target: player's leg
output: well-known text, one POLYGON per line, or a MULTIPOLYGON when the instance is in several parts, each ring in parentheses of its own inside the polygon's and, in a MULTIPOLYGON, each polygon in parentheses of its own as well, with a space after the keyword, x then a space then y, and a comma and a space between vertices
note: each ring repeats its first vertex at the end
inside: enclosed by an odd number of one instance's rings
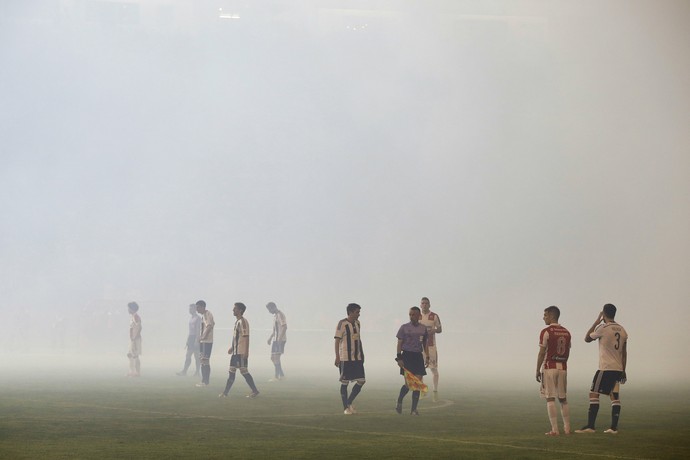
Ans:
POLYGON ((224 391, 218 396, 221 397, 226 397, 228 394, 234 383, 236 374, 237 368, 232 365, 232 362, 229 368, 229 374, 224 391))
POLYGON ((590 390, 589 399, 588 420, 587 425, 580 429, 575 431, 577 433, 591 433, 595 432, 595 428, 596 420, 599 409, 599 394, 608 394, 605 387, 605 372, 600 370, 595 373, 590 390))
POLYGON ((356 361, 352 363, 355 380, 355 384, 352 389, 350 394, 346 401, 347 407, 352 414, 356 412, 353 406, 353 402, 362 389, 362 387, 365 383, 365 376, 364 369, 362 361, 356 361))
POLYGON ((177 375, 182 376, 186 376, 187 374, 188 369, 191 364, 191 360, 192 356, 194 353, 194 346, 189 344, 188 340, 188 345, 186 351, 185 359, 183 368, 179 373, 178 371, 177 375))
POLYGON ((620 416, 621 408, 620 393, 620 385, 617 381, 610 396, 611 402, 611 424, 610 429, 604 431, 609 434, 617 434, 618 430, 618 424, 620 416))
POLYGON ((563 421, 565 434, 570 434, 571 430, 570 419, 569 405, 567 399, 567 370, 558 370, 558 379, 557 383, 558 397, 560 404, 561 412, 561 416, 563 421))
POLYGON ((195 346, 191 346, 192 353, 194 357, 195 363, 195 371, 193 375, 195 376, 199 376, 200 374, 200 367, 201 361, 200 356, 200 352, 199 348, 195 346))
POLYGON ((246 396, 249 398, 254 398, 258 396, 259 392, 256 386, 253 378, 248 370, 248 358, 244 357, 241 357, 242 367, 240 367, 240 371, 248 385, 253 392, 246 396))
POLYGON ((545 433, 548 436, 555 436, 559 435, 558 420, 558 416, 555 401, 556 397, 558 394, 557 381, 558 377, 557 370, 553 369, 544 369, 542 373, 542 381, 543 395, 546 399, 547 414, 551 428, 549 432, 545 433))
POLYGON ((202 380, 199 386, 205 386, 209 384, 210 380, 210 356, 212 348, 213 343, 200 343, 200 358, 201 363, 200 365, 202 380))
POLYGON ((438 402, 438 385, 439 381, 438 360, 438 354, 436 346, 431 346, 433 347, 429 347, 429 368, 432 372, 433 394, 433 402, 438 402))

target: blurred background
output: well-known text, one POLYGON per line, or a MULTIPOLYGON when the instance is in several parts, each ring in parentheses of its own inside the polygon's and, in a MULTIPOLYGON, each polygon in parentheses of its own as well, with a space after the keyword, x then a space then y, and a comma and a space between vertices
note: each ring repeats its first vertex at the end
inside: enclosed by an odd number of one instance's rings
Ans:
POLYGON ((490 376, 532 386, 544 307, 559 305, 562 323, 574 334, 569 379, 584 388, 598 365, 597 347, 581 340, 605 302, 619 306, 618 321, 629 331, 629 382, 690 381, 687 363, 690 286, 690 52, 690 5, 687 1, 413 0, 128 0, 4 0, 0 7, 0 307, 3 320, 0 355, 7 373, 79 368, 126 374, 129 325, 126 302, 138 301, 143 325, 142 370, 178 371, 184 359, 189 304, 204 298, 218 323, 212 365, 225 372, 234 301, 244 301, 253 336, 250 369, 271 374, 267 340, 273 320, 263 306, 273 300, 288 318, 288 340, 283 368, 338 376, 333 366, 333 333, 349 302, 359 302, 368 377, 395 375, 395 335, 410 308, 427 295, 444 326, 438 341, 442 388, 490 376))

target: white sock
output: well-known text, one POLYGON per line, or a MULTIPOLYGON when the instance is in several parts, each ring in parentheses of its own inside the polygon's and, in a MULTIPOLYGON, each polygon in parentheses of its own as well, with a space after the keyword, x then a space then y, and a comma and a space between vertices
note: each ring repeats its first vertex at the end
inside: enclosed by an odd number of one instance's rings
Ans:
POLYGON ((561 413, 564 425, 564 431, 567 433, 571 432, 570 427, 570 419, 569 406, 567 402, 563 403, 561 403, 561 413))
POLYGON ((547 401, 547 409, 548 415, 551 425, 551 431, 555 432, 559 432, 558 428, 557 419, 557 410, 555 405, 555 401, 547 401))

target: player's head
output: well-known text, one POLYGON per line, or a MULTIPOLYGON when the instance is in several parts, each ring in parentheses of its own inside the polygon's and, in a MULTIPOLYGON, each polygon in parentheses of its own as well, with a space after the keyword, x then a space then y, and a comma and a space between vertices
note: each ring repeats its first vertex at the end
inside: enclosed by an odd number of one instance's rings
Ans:
POLYGON ((430 302, 428 297, 422 297, 420 304, 421 306, 422 311, 427 312, 429 311, 430 307, 430 302))
POLYGON ((200 300, 195 303, 196 309, 198 313, 204 313, 206 310, 206 302, 202 300, 200 300))
POLYGON ((615 317, 617 309, 616 308, 613 304, 605 304, 603 308, 603 312, 605 317, 611 320, 613 320, 615 317))
POLYGON ((130 313, 136 313, 139 309, 139 307, 137 303, 135 302, 129 302, 128 305, 128 309, 130 313))
POLYGON ((544 310, 544 320, 546 324, 550 324, 552 322, 558 322, 560 315, 560 311, 558 307, 554 306, 550 306, 545 309, 544 310))
POLYGON ((277 307, 275 303, 274 302, 270 302, 266 304, 266 306, 267 310, 271 313, 275 313, 277 311, 277 307))
POLYGON ((416 324, 419 320, 421 317, 421 311, 419 307, 415 306, 414 306, 410 308, 409 313, 409 317, 411 321, 412 322, 416 324))
POLYGON ((189 312, 190 314, 194 314, 196 311, 196 304, 190 304, 189 307, 189 312))
POLYGON ((346 310, 348 316, 359 313, 361 309, 360 305, 359 305, 355 303, 351 303, 347 305, 346 310))
POLYGON ((236 302, 235 304, 234 302, 233 314, 237 317, 239 317, 243 315, 246 310, 246 305, 241 302, 236 302))

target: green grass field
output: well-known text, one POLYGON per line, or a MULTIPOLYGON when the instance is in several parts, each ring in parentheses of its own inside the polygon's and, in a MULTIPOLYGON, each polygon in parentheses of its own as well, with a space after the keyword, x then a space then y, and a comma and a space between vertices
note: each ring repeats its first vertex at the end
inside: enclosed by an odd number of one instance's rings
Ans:
MULTIPOLYGON (((545 438, 548 427, 545 405, 533 389, 516 390, 476 388, 450 389, 447 381, 438 404, 425 397, 420 404, 420 416, 398 415, 393 409, 400 381, 368 382, 356 402, 358 415, 343 416, 336 381, 311 381, 294 377, 276 384, 258 382, 262 394, 255 400, 246 399, 247 386, 239 375, 228 400, 218 400, 222 377, 217 375, 211 388, 194 388, 194 379, 169 376, 143 377, 139 379, 101 378, 86 382, 75 377, 54 379, 50 374, 27 382, 5 377, 0 383, 0 459, 82 458, 500 458, 690 458, 690 390, 684 389, 651 391, 626 385, 619 434, 615 437, 599 432, 608 426, 610 412, 607 404, 601 407, 596 434, 545 438)), ((570 399, 573 427, 579 427, 586 419, 586 393, 571 391, 570 399)), ((409 413, 410 396, 405 407, 409 413)))

